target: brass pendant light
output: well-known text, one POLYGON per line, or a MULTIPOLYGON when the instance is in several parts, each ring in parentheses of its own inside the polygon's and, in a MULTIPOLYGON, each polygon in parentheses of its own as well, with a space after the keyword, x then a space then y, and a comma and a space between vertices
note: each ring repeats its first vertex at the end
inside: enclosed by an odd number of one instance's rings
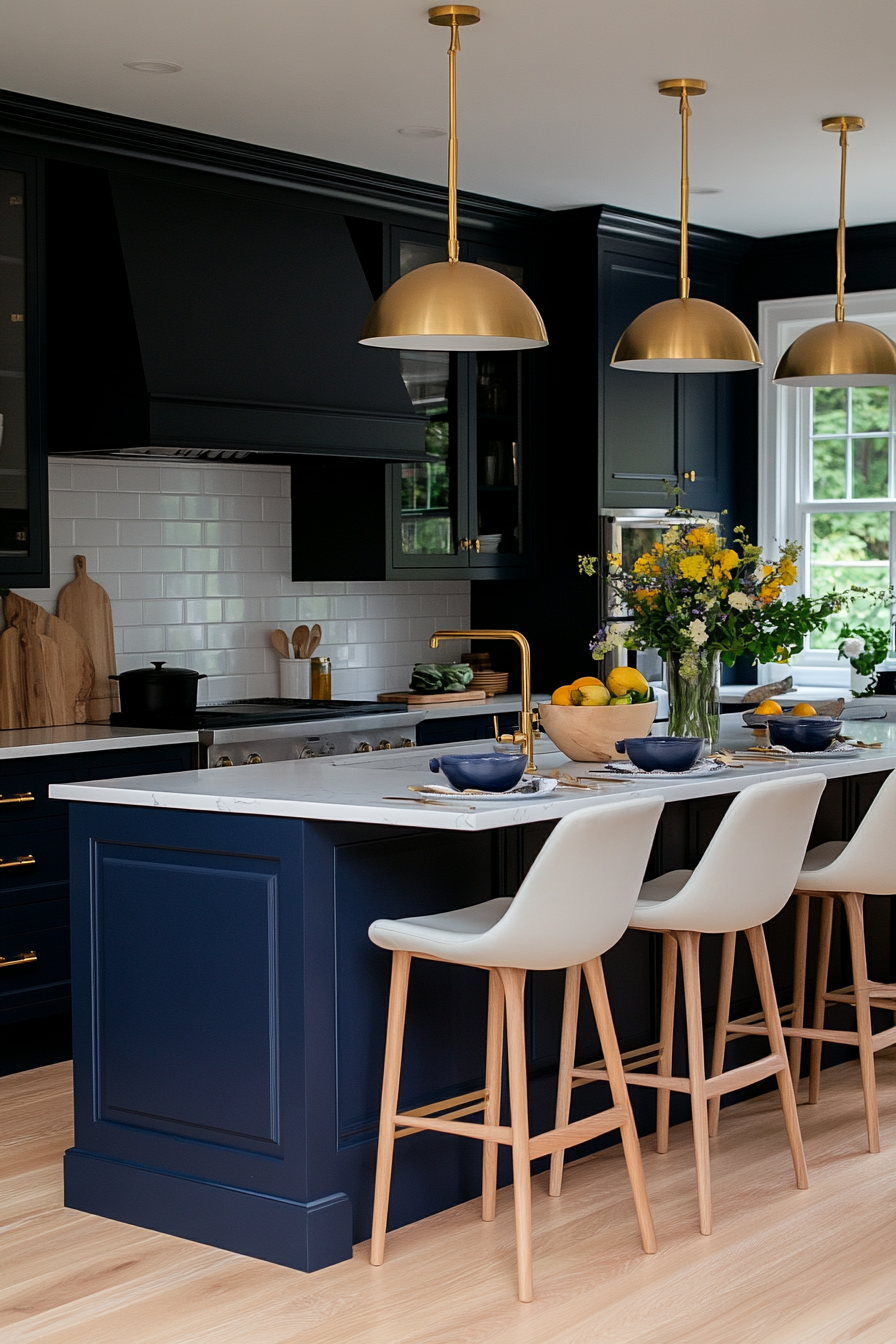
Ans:
POLYGON ((638 371, 669 373, 705 372, 713 373, 755 369, 763 365, 759 350, 747 327, 730 311, 712 302, 690 297, 690 281, 688 273, 688 122, 690 115, 689 97, 701 95, 707 90, 705 80, 677 78, 661 81, 657 86, 661 95, 679 97, 682 128, 681 173, 681 223, 679 297, 656 304, 641 313, 627 328, 618 342, 611 361, 612 367, 638 371))
POLYGON ((845 320, 844 305, 845 277, 845 194, 847 139, 848 132, 863 130, 864 122, 861 117, 840 116, 823 119, 822 130, 839 133, 841 150, 840 207, 837 243, 837 290, 835 320, 810 329, 797 338, 780 359, 774 375, 774 383, 792 386, 844 387, 880 386, 896 384, 896 347, 884 333, 866 324, 845 320))
POLYGON ((451 3, 429 9, 429 23, 451 29, 449 57, 449 103, 448 194, 449 228, 447 260, 417 268, 399 279, 381 295, 366 319, 360 343, 378 347, 421 350, 464 351, 490 351, 534 348, 547 345, 547 335, 539 312, 520 286, 503 274, 485 266, 459 261, 457 220, 456 55, 460 48, 459 28, 480 22, 480 11, 475 6, 451 3))

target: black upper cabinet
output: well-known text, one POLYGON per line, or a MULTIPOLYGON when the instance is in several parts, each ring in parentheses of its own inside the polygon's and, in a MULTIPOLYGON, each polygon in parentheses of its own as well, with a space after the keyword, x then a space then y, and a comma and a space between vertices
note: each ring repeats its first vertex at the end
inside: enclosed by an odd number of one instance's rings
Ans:
POLYGON ((0 585, 44 586, 49 582, 43 357, 43 292, 42 176, 36 159, 4 153, 0 157, 0 585))

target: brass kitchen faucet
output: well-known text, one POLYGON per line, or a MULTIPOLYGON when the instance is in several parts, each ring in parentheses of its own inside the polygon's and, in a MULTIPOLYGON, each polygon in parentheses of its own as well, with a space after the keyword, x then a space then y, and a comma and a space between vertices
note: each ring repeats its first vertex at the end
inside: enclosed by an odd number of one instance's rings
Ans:
POLYGON ((514 735, 514 741, 518 740, 527 756, 526 774, 537 773, 534 761, 535 715, 531 708, 531 656, 528 641, 521 633, 511 630, 482 629, 477 630, 438 630, 431 636, 430 645, 434 650, 442 640, 472 639, 479 640, 490 639, 512 640, 519 646, 521 660, 521 694, 522 704, 519 719, 519 733, 514 735))

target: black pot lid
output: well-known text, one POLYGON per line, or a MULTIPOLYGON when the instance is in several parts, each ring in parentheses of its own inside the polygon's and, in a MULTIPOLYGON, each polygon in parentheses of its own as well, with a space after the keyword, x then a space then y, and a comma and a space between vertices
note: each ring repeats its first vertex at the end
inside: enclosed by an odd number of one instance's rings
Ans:
POLYGON ((194 670, 175 666, 166 666, 165 661, 154 661, 151 667, 132 669, 119 674, 117 679, 121 680, 126 679, 139 680, 154 679, 160 677, 168 678, 175 677, 184 677, 194 679, 204 679, 207 674, 200 674, 194 670))

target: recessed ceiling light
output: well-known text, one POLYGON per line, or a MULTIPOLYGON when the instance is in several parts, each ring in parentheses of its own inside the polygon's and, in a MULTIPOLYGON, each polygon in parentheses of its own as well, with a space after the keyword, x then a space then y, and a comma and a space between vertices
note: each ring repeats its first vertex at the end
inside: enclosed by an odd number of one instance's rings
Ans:
POLYGON ((439 138, 447 136, 447 132, 439 128, 424 126, 408 126, 399 128, 398 133, 404 136, 415 138, 439 138))
POLYGON ((127 68, 142 72, 158 74, 170 74, 180 72, 183 68, 180 64, 167 61, 150 59, 124 63, 127 68))
POLYGON ((708 187, 693 187, 689 189, 691 195, 708 195, 721 194, 723 189, 708 187))

